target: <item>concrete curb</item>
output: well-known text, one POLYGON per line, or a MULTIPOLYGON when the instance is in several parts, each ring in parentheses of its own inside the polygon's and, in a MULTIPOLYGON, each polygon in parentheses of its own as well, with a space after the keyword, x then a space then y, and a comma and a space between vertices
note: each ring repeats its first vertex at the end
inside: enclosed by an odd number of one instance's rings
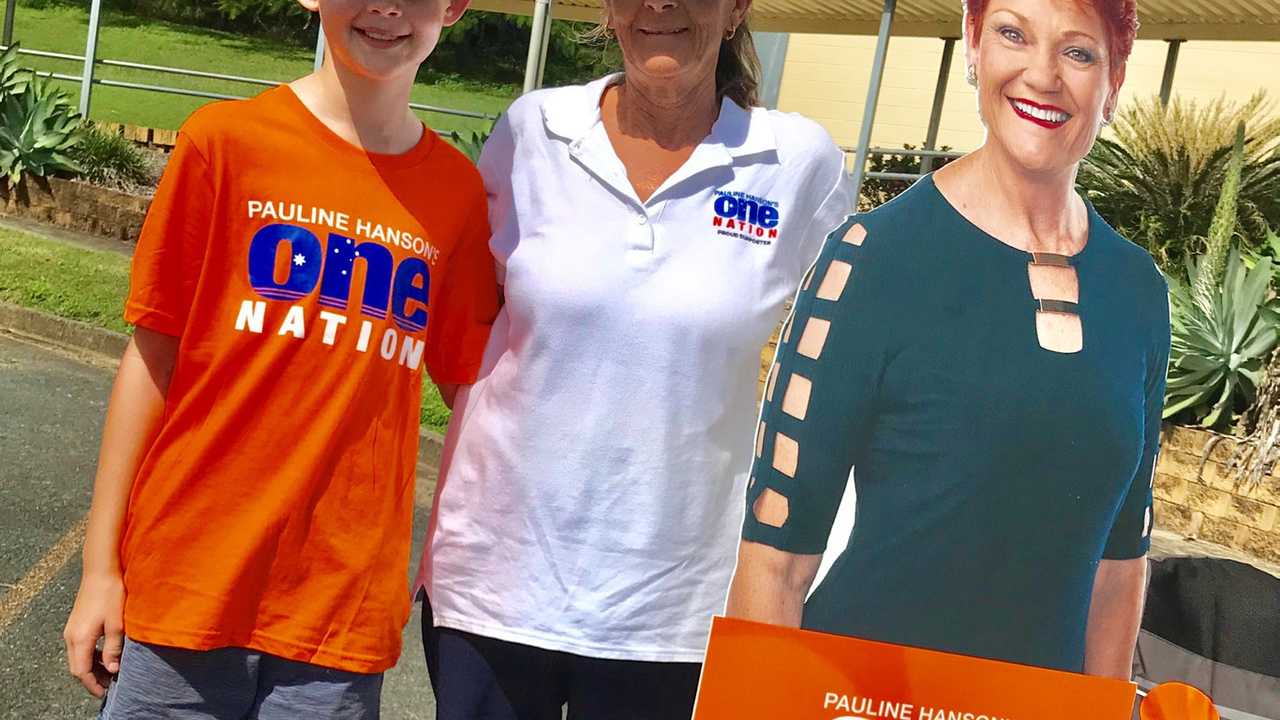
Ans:
POLYGON ((39 311, 0 301, 0 327, 59 347, 77 352, 90 352, 116 361, 122 353, 130 340, 128 335, 39 311))
MULTIPOLYGON (((73 353, 91 353, 113 363, 119 359, 129 341, 128 335, 32 309, 0 301, 0 328, 73 353)), ((426 428, 420 428, 419 461, 433 468, 438 468, 443 448, 443 436, 426 428)))

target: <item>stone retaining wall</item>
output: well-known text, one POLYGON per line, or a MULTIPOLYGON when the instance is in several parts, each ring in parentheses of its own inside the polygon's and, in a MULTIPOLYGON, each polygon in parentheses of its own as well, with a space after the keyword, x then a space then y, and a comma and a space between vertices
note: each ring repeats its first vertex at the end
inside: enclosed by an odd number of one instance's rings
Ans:
POLYGON ((1270 561, 1280 561, 1280 475, 1275 472, 1265 477, 1258 488, 1238 487, 1228 475, 1225 465, 1237 442, 1227 437, 1213 445, 1202 472, 1200 466, 1214 434, 1189 428, 1166 426, 1154 485, 1156 526, 1161 528, 1243 551, 1270 561))
POLYGON ((159 149, 167 152, 172 150, 176 144, 178 134, 176 130, 159 129, 126 124, 95 121, 96 125, 102 130, 121 135, 139 145, 159 149))
POLYGON ((0 183, 0 214, 46 223, 62 228, 111 238, 130 243, 136 241, 151 199, 80 182, 58 178, 41 178, 27 177, 20 188, 11 188, 5 183, 0 183))

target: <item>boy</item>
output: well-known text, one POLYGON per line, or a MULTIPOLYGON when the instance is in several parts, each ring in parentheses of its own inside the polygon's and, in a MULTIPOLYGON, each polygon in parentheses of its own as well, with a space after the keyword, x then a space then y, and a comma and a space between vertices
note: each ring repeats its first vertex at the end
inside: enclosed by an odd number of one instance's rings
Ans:
POLYGON ((136 248, 126 318, 138 327, 119 368, 107 415, 85 546, 83 580, 65 632, 70 670, 96 697, 107 693, 103 718, 377 718, 382 672, 396 663, 410 600, 407 584, 422 367, 450 401, 456 385, 473 382, 498 302, 482 183, 473 165, 414 118, 407 103, 417 68, 433 49, 442 28, 459 19, 470 0, 299 0, 320 16, 329 51, 320 71, 249 100, 208 105, 187 120, 136 248))

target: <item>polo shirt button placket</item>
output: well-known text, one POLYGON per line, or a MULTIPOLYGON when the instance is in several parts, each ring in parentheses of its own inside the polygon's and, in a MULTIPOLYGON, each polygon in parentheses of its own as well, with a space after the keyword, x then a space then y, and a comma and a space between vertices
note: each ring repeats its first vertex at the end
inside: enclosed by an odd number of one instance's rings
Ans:
POLYGON ((630 236, 628 245, 630 250, 638 253, 651 254, 654 248, 654 239, 653 228, 646 213, 643 209, 636 209, 634 216, 634 223, 630 229, 630 236))

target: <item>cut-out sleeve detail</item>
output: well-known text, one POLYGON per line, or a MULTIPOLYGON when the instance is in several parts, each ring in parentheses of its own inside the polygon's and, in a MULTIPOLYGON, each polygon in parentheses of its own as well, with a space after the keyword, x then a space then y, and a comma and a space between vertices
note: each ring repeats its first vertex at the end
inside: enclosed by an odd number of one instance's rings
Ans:
POLYGON ((822 282, 817 293, 819 299, 830 301, 839 301, 850 276, 851 267, 849 263, 841 261, 833 261, 828 266, 822 282))
POLYGON ((867 234, 865 227, 860 223, 854 223, 848 227, 842 237, 843 242, 856 246, 861 246, 867 234))
POLYGON ((850 218, 830 234, 809 276, 819 278, 799 293, 787 328, 795 327, 798 340, 780 345, 770 377, 777 390, 763 404, 751 484, 748 492, 744 538, 799 555, 823 552, 852 467, 874 424, 872 415, 889 346, 883 330, 896 315, 887 296, 893 279, 882 276, 876 257, 877 241, 869 236, 857 218, 850 218), (859 243, 848 242, 851 232, 858 237, 859 243))
POLYGON ((1155 470, 1157 465, 1170 343, 1167 293, 1161 299, 1163 312, 1156 312, 1158 330, 1149 362, 1145 391, 1145 418, 1144 447, 1139 464, 1130 482, 1128 490, 1119 507, 1104 549, 1103 557, 1107 559, 1131 559, 1141 557, 1148 552, 1150 545, 1150 532, 1152 524, 1152 500, 1155 470))

